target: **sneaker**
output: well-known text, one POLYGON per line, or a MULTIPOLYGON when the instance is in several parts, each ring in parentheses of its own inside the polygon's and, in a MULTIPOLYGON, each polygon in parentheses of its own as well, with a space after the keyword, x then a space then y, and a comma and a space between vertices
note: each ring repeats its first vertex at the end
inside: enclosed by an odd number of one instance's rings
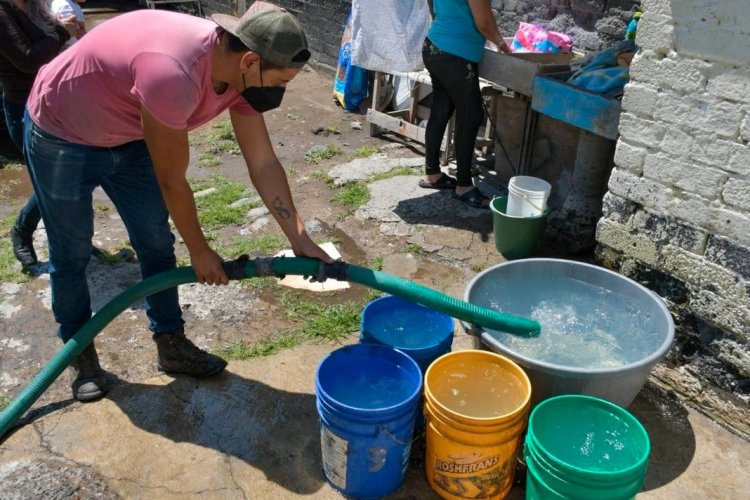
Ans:
POLYGON ((157 346, 158 358, 158 369, 169 374, 185 374, 200 378, 212 377, 223 371, 227 364, 225 360, 198 348, 191 341, 185 337, 183 329, 173 333, 161 333, 153 336, 157 346))
POLYGON ((82 402, 89 402, 102 398, 108 391, 108 386, 106 378, 106 374, 100 366, 97 353, 93 342, 92 341, 70 366, 71 372, 73 373, 72 392, 75 399, 82 402))
POLYGON ((33 231, 26 231, 21 229, 14 225, 10 231, 13 252, 17 260, 21 263, 23 268, 26 269, 35 265, 38 264, 37 256, 33 247, 33 231))

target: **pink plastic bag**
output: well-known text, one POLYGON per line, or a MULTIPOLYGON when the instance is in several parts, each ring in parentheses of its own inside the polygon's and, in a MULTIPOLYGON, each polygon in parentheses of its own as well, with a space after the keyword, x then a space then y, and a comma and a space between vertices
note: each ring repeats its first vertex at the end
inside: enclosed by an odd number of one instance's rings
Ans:
POLYGON ((549 31, 538 25, 521 22, 512 42, 511 47, 511 52, 530 53, 567 53, 571 52, 573 43, 570 37, 561 33, 549 31))

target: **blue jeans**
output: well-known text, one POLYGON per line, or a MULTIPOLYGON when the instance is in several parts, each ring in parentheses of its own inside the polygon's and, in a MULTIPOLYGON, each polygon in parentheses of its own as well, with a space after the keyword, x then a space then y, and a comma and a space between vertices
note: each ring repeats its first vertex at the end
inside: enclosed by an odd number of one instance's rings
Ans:
MULTIPOLYGON (((91 255, 94 224, 92 194, 97 185, 102 187, 118 210, 140 262, 142 278, 146 278, 177 267, 173 248, 175 240, 168 223, 168 213, 154 174, 151 158, 144 141, 137 141, 111 148, 102 148, 71 143, 44 132, 31 121, 27 112, 24 118, 26 155, 31 176, 48 234, 53 313, 60 326, 58 334, 63 341, 70 339, 91 317, 90 299, 86 276, 86 268, 91 255)), ((149 327, 153 333, 177 332, 184 325, 176 287, 146 297, 146 313, 150 321, 149 327)))
MULTIPOLYGON (((17 148, 19 152, 23 153, 23 121, 25 104, 8 101, 3 94, 2 102, 4 111, 5 122, 9 132, 12 142, 17 148)), ((37 200, 33 191, 25 205, 21 210, 15 224, 20 231, 29 233, 35 230, 41 218, 40 212, 37 200)))

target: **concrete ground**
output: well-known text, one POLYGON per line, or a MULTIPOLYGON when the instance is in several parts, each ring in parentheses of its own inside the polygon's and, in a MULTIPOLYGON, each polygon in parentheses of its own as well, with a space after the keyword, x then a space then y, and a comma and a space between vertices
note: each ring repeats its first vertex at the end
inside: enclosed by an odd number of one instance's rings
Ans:
MULTIPOLYGON (((317 340, 245 361, 231 361, 225 374, 211 381, 158 375, 141 302, 122 314, 97 337, 98 351, 113 388, 105 399, 88 405, 72 401, 67 373, 54 383, 13 431, 0 442, 0 499, 73 498, 340 498, 322 475, 318 416, 315 408, 314 371, 322 356, 344 343, 356 342, 356 328, 337 342, 317 340)), ((494 249, 491 214, 464 206, 445 193, 417 188, 422 149, 391 138, 369 138, 364 116, 343 112, 331 100, 332 76, 307 69, 289 87, 282 107, 265 116, 276 151, 287 171, 295 202, 316 241, 334 241, 345 261, 366 266, 380 261, 384 270, 460 298, 477 271, 504 260, 494 249), (369 200, 353 207, 335 200, 345 182, 359 182, 368 188, 369 200), (338 148, 339 153, 318 162, 309 161, 313 146, 338 148)), ((649 384, 629 408, 648 429, 653 446, 645 488, 638 498, 745 498, 750 490, 750 445, 649 384)), ((209 289, 193 284, 179 288, 189 336, 200 346, 211 350, 236 341, 251 345, 270 340, 293 325, 280 287, 260 288, 232 282, 229 286, 209 289)), ((14 398, 58 349, 45 264, 30 279, 8 272, 0 285, 0 400, 14 398)), ((127 247, 128 237, 116 212, 104 193, 96 192, 96 243, 110 258, 92 259, 88 272, 94 310, 139 280, 139 265, 127 247)), ((241 222, 212 231, 213 243, 229 259, 232 240, 254 241, 278 236, 279 230, 266 213, 252 209, 241 222)), ((207 181, 218 175, 250 185, 242 159, 230 153, 214 152, 219 164, 206 165, 197 160, 210 148, 203 139, 193 141, 190 177, 207 181)), ((22 168, 0 169, 0 220, 13 216, 31 189, 22 168)), ((405 484, 390 499, 436 499, 424 478, 423 442, 416 440, 405 484)), ((367 290, 357 287, 322 295, 323 303, 365 303, 367 290)), ((502 191, 494 172, 482 169, 476 181, 489 194, 502 191)), ((471 348, 473 339, 457 330, 453 349, 471 348)), ((45 233, 39 229, 35 243, 44 259, 45 233)), ((521 477, 510 498, 524 497, 521 477)), ((186 247, 178 240, 177 255, 184 259, 186 247)), ((308 293, 297 296, 298 301, 318 300, 308 293)), ((0 156, 10 154, 0 143, 0 156)))
MULTIPOLYGON (((0 449, 0 498, 156 498, 165 499, 204 498, 231 499, 309 498, 329 499, 342 498, 325 480, 322 474, 318 419, 315 407, 314 372, 318 361, 337 345, 309 344, 286 350, 276 355, 250 361, 230 363, 226 374, 212 381, 198 381, 191 378, 162 376, 117 387, 102 401, 85 405, 66 400, 47 413, 44 409, 5 440, 0 449)), ((647 427, 653 447, 644 489, 638 499, 742 499, 750 489, 750 445, 703 417, 648 387, 629 408, 647 427)), ((416 441, 405 484, 390 499, 425 499, 438 498, 425 481, 421 439, 416 441)), ((469 347, 468 336, 458 335, 453 348, 469 347)), ((509 498, 524 498, 523 486, 516 485, 509 498)))

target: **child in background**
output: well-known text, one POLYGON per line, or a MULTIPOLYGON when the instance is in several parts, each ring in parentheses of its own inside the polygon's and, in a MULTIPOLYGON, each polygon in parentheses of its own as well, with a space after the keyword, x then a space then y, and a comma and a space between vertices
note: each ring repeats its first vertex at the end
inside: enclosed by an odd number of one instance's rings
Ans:
POLYGON ((82 36, 86 33, 84 12, 78 3, 83 3, 87 0, 52 0, 50 7, 51 14, 58 21, 66 18, 72 15, 75 17, 79 27, 78 33, 76 37, 71 37, 64 47, 65 49, 74 43, 82 36))

